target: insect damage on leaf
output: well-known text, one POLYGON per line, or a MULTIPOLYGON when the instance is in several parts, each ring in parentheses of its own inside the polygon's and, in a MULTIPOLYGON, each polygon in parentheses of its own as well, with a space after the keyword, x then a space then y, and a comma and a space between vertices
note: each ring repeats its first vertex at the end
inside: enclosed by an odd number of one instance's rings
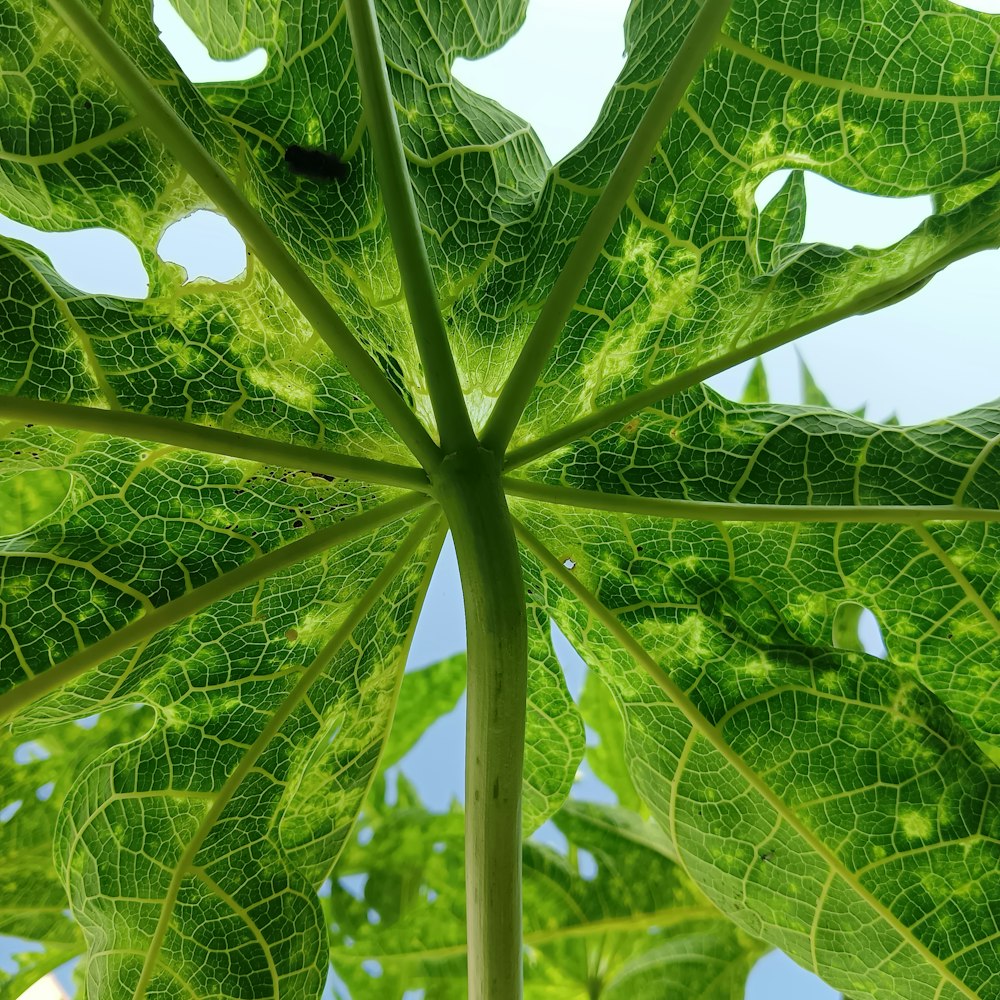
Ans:
POLYGON ((341 183, 347 180, 350 174, 350 167, 337 154, 317 149, 312 149, 293 144, 285 150, 284 161, 291 173, 321 182, 332 182, 341 183))

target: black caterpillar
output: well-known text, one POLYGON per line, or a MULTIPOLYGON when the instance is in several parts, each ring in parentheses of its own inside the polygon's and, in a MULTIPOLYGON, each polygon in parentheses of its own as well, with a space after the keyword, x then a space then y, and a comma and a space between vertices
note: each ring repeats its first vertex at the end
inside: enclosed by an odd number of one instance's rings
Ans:
POLYGON ((294 144, 287 147, 284 156, 285 163, 292 174, 323 182, 342 182, 347 180, 350 172, 349 166, 340 159, 338 155, 317 149, 310 149, 294 144))

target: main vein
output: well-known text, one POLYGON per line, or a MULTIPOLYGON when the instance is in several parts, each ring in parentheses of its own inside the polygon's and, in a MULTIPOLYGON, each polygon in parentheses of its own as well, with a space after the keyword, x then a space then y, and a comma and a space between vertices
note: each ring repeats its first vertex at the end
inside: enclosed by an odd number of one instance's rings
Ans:
POLYGON ((250 585, 257 583, 282 570, 398 518, 430 502, 429 498, 420 494, 409 494, 386 504, 310 534, 244 564, 134 620, 114 633, 15 686, 0 696, 0 720, 5 719, 46 694, 58 689, 111 657, 147 640, 160 631, 203 609, 212 603, 250 585))
POLYGON ((720 522, 777 522, 922 524, 927 521, 1000 521, 1000 509, 986 509, 956 505, 924 506, 866 505, 792 505, 757 503, 725 503, 616 494, 532 482, 505 475, 503 482, 506 493, 528 499, 565 506, 645 516, 720 522))
POLYGON ((148 126, 227 217, 271 274, 372 400, 377 405, 422 465, 436 461, 438 450, 430 436, 347 325, 236 186, 121 47, 80 0, 48 0, 53 7, 132 101, 144 124, 148 126))
POLYGON ((443 448, 447 453, 475 439, 449 343, 415 202, 387 71, 376 10, 372 0, 347 0, 347 11, 368 130, 375 156, 375 163, 408 309, 443 448))
POLYGON ((499 454, 503 452, 511 438, 531 393, 612 230, 634 189, 681 98, 717 40, 731 0, 705 0, 678 52, 670 64, 576 242, 565 265, 547 298, 481 435, 484 445, 499 454))
POLYGON ((241 784, 286 720, 305 697, 312 685, 329 665, 343 644, 423 541, 440 512, 433 510, 424 514, 410 531, 397 551, 350 611, 344 621, 278 707, 222 786, 175 866, 162 906, 156 929, 149 945, 141 974, 133 994, 133 1000, 141 1000, 154 973, 184 877, 191 871, 197 853, 241 784))
POLYGON ((664 693, 692 727, 692 731, 706 741, 774 811, 884 922, 895 930, 945 981, 950 982, 967 1000, 978 1000, 977 994, 963 982, 886 905, 861 884, 857 876, 830 847, 801 820, 798 815, 726 741, 720 730, 703 715, 686 692, 676 685, 634 636, 602 602, 538 540, 524 524, 513 518, 519 538, 553 576, 581 601, 583 605, 611 634, 664 693))
POLYGON ((421 469, 328 451, 317 447, 292 444, 214 427, 146 414, 16 397, 0 397, 0 418, 104 434, 139 441, 151 441, 287 469, 306 471, 417 490, 428 490, 428 479, 421 469))

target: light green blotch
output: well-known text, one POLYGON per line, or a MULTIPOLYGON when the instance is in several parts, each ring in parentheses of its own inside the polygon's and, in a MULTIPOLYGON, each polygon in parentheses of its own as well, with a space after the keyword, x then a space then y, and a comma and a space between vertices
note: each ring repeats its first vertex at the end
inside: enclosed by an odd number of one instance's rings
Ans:
POLYGON ((840 39, 845 41, 849 41, 853 40, 853 27, 840 19, 827 15, 819 17, 818 32, 821 38, 828 39, 840 39))
POLYGON ((12 603, 20 599, 30 596, 35 589, 35 583, 30 577, 17 577, 5 581, 4 585, 0 591, 0 602, 5 603, 12 603))
POLYGON ((796 621, 804 625, 811 624, 825 619, 828 612, 828 599, 826 595, 807 590, 802 590, 790 595, 786 609, 786 613, 796 621))
POLYGON ((781 150, 775 137, 775 131, 780 127, 785 129, 785 123, 779 118, 772 118, 766 127, 761 130, 759 134, 755 133, 742 146, 743 159, 750 163, 756 163, 761 160, 768 159, 778 154, 781 150))
POLYGON ((203 353, 200 349, 188 343, 165 337, 157 337, 155 342, 157 349, 167 358, 171 359, 178 372, 185 374, 191 372, 197 365, 203 353))
POLYGON ((317 403, 317 390, 314 384, 297 372, 283 371, 269 367, 247 368, 244 375, 255 386, 266 391, 278 399, 300 409, 310 410, 317 403))
POLYGON ((316 146, 322 144, 324 136, 323 124, 317 116, 311 116, 305 124, 305 144, 309 146, 316 146))
POLYGON ((962 546, 951 549, 948 553, 949 559, 953 563, 960 569, 964 569, 974 561, 979 554, 977 550, 967 546, 962 546))
MULTIPOLYGON (((987 128, 993 129, 993 123, 991 117, 986 113, 982 111, 972 111, 966 113, 963 119, 963 124, 966 131, 979 130, 987 128)), ((994 178, 989 178, 991 184, 994 178)))
POLYGON ((691 319, 691 298, 697 288, 700 270, 697 256, 689 251, 679 251, 661 258, 659 245, 650 237, 641 235, 637 227, 632 227, 623 240, 621 256, 616 263, 622 274, 641 272, 643 293, 648 304, 645 315, 635 315, 633 320, 609 331, 601 350, 583 366, 581 375, 583 384, 582 397, 587 400, 595 397, 605 385, 609 376, 634 370, 637 358, 641 357, 651 329, 672 317, 691 319))
POLYGON ((772 665, 764 655, 760 655, 744 664, 744 672, 750 677, 757 680, 762 680, 768 677, 772 669, 772 665))
POLYGON ((723 442, 730 444, 740 444, 750 438, 757 438, 767 433, 770 428, 758 421, 733 415, 722 415, 716 423, 715 428, 723 442))
POLYGON ((930 816, 922 812, 911 810, 899 814, 899 823, 905 838, 912 840, 924 840, 930 837, 934 830, 934 825, 930 816))
POLYGON ((66 499, 71 487, 71 474, 64 470, 33 470, 20 473, 0 482, 0 536, 17 535, 29 530, 53 515, 66 499))
POLYGON ((343 611, 326 606, 319 609, 306 612, 297 624, 292 627, 297 634, 296 641, 315 646, 327 641, 333 634, 345 615, 343 611))

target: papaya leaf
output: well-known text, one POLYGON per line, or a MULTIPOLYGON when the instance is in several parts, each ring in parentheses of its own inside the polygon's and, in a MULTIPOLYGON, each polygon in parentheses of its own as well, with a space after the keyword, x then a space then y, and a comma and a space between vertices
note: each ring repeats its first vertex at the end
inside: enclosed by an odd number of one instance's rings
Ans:
POLYGON ((144 297, 84 294, 32 244, 0 237, 0 692, 4 927, 45 949, 21 966, 19 985, 72 951, 89 1000, 316 1000, 328 973, 330 909, 338 913, 334 952, 359 993, 424 982, 431 996, 510 1000, 522 994, 521 863, 524 867, 525 991, 539 996, 736 998, 761 941, 781 948, 856 1000, 1000 999, 1000 715, 998 711, 1000 404, 913 428, 834 410, 804 370, 805 406, 772 405, 759 363, 740 403, 721 399, 704 380, 830 323, 914 296, 949 263, 1000 243, 1000 32, 996 19, 943 0, 831 5, 814 0, 634 0, 625 21, 626 61, 589 135, 554 165, 525 121, 455 79, 453 63, 497 52, 523 25, 527 0, 343 0, 173 0, 174 8, 217 60, 263 50, 264 68, 250 80, 192 83, 162 43, 148 5, 81 0, 5 0, 0 21, 0 214, 45 233, 108 229, 132 241, 149 281, 144 297), (454 536, 467 611, 467 815, 428 816, 405 781, 390 807, 379 777, 460 694, 462 665, 452 660, 403 683, 403 664, 445 530, 454 536), (868 195, 933 197, 933 212, 886 249, 806 243, 806 170, 868 195), (190 281, 156 250, 166 227, 200 209, 224 215, 247 244, 247 270, 231 282, 190 281), (551 647, 554 622, 601 678, 582 699, 600 739, 591 760, 619 797, 618 811, 565 803, 584 750, 584 728, 551 647), (880 621, 888 657, 866 656, 855 634, 863 608, 880 621), (521 838, 554 815, 571 845, 568 857, 521 838), (319 895, 328 880, 368 872, 356 897, 319 895), (758 209, 759 185, 775 171, 791 172, 777 196, 758 209), (48 742, 48 758, 21 762, 14 750, 48 742), (97 714, 95 734, 77 734, 73 722, 97 714), (363 808, 372 841, 352 835, 363 808))

